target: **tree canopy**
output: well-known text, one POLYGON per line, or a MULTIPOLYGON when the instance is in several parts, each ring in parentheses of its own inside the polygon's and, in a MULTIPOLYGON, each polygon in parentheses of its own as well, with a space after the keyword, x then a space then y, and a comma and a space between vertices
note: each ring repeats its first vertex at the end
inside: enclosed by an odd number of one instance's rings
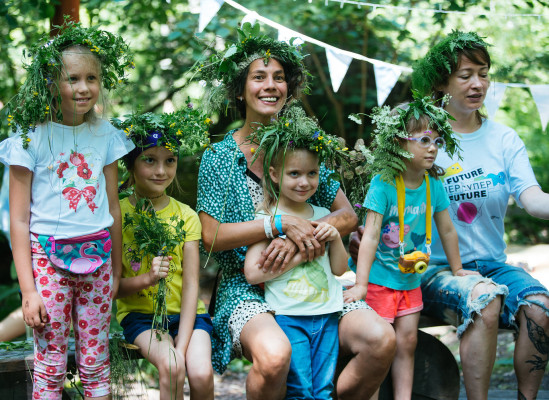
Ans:
MULTIPOLYGON (((492 45, 491 52, 493 67, 490 73, 492 81, 510 83, 549 84, 549 40, 546 29, 549 18, 549 3, 539 0, 490 1, 486 0, 441 0, 417 1, 375 0, 381 7, 359 6, 350 3, 320 0, 246 0, 242 5, 275 22, 338 48, 390 63, 409 67, 443 36, 453 29, 474 30, 492 45), (450 13, 425 11, 436 9, 450 13)), ((162 111, 168 100, 175 108, 183 107, 188 96, 195 98, 200 96, 200 85, 189 83, 191 66, 205 57, 203 50, 205 42, 222 48, 226 39, 236 40, 236 28, 245 14, 225 3, 202 33, 197 35, 199 0, 81 0, 80 19, 84 25, 99 25, 103 28, 123 35, 136 53, 136 67, 130 78, 132 84, 123 91, 111 94, 109 116, 121 116, 142 107, 143 111, 162 111)), ((372 128, 369 120, 358 126, 346 117, 352 113, 368 113, 377 105, 376 88, 373 66, 365 61, 353 60, 338 92, 332 91, 324 48, 306 42, 304 49, 307 65, 313 76, 311 94, 303 100, 308 113, 318 118, 324 130, 345 137, 352 146, 358 137, 368 141, 372 128)), ((24 78, 22 50, 41 35, 47 33, 57 0, 8 0, 0 4, 0 101, 5 104, 14 95, 24 78)), ((549 171, 545 168, 549 151, 548 129, 542 130, 538 110, 527 88, 513 87, 507 89, 495 119, 514 128, 525 142, 537 177, 543 189, 549 191, 549 171)), ((534 242, 549 241, 547 229, 538 221, 525 217, 520 210, 512 209, 510 215, 509 234, 512 240, 534 242)), ((410 73, 403 73, 384 104, 395 105, 411 98, 410 73)), ((222 133, 235 124, 236 113, 213 116, 212 133, 222 133)), ((6 116, 0 113, 2 133, 7 133, 6 116)), ((263 25, 262 30, 273 35, 278 34, 273 28, 263 25)))

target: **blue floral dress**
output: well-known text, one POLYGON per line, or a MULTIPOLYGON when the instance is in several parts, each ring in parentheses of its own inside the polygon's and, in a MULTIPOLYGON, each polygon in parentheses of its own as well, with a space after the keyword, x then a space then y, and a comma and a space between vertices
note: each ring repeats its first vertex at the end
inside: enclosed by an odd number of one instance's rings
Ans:
MULTIPOLYGON (((198 187, 197 212, 204 212, 222 223, 235 223, 255 220, 254 206, 246 179, 247 162, 232 136, 236 129, 226 134, 222 141, 213 145, 212 149, 205 152, 202 158, 199 172, 198 187)), ((214 329, 212 340, 213 346, 212 361, 214 369, 219 373, 223 373, 231 359, 239 356, 233 349, 233 341, 228 326, 229 319, 237 306, 247 300, 265 303, 263 290, 258 286, 251 285, 246 281, 243 270, 247 246, 231 250, 212 253, 222 271, 222 275, 217 292, 217 296, 213 321, 214 329)), ((330 209, 339 188, 339 182, 327 178, 332 172, 321 165, 319 186, 316 194, 308 201, 316 205, 330 209)))

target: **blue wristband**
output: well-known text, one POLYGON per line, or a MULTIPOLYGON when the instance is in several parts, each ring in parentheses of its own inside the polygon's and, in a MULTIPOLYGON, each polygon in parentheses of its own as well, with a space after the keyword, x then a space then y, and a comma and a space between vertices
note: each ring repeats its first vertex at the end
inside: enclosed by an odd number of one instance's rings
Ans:
POLYGON ((281 235, 283 235, 283 230, 282 226, 281 215, 276 215, 274 218, 274 222, 275 226, 279 233, 279 237, 281 235))

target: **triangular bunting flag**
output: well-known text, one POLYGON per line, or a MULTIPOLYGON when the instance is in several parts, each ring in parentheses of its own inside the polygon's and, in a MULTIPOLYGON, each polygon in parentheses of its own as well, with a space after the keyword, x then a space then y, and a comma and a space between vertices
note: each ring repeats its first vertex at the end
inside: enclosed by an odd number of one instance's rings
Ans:
POLYGON ((293 43, 293 45, 297 46, 301 45, 305 42, 304 41, 299 34, 299 33, 289 29, 284 28, 280 28, 278 32, 278 39, 279 41, 283 41, 289 43, 290 39, 292 38, 296 38, 296 39, 293 43))
POLYGON ((224 0, 200 0, 200 8, 199 21, 198 32, 202 32, 209 23, 217 13, 224 2, 224 0))
POLYGON ((494 118, 496 113, 499 108, 500 103, 504 95, 507 86, 505 83, 493 82, 490 86, 488 90, 484 101, 484 105, 487 110, 488 116, 490 119, 494 118))
POLYGON ((346 73, 353 58, 352 57, 335 51, 329 48, 326 48, 326 54, 332 85, 334 92, 337 92, 346 73))
POLYGON ((241 25, 243 25, 247 22, 248 22, 253 26, 256 22, 258 16, 257 12, 253 11, 251 12, 246 14, 242 20, 241 21, 241 25))
POLYGON ((378 106, 382 106, 385 101, 396 83, 401 73, 401 70, 402 69, 383 64, 374 64, 374 70, 376 83, 378 106))
POLYGON ((549 120, 549 85, 529 85, 529 88, 538 109, 542 125, 542 130, 545 131, 549 120))

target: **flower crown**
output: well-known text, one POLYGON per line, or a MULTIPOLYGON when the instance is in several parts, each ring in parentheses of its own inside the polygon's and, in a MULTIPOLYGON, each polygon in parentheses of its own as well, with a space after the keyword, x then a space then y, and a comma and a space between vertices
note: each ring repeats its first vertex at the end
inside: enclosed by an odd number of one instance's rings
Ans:
POLYGON ((309 75, 303 63, 304 56, 301 52, 300 47, 293 44, 296 38, 290 39, 289 43, 276 40, 266 35, 259 35, 260 28, 259 24, 252 25, 247 22, 242 25, 241 29, 237 29, 239 38, 238 42, 228 45, 224 51, 218 52, 211 48, 214 53, 209 57, 209 61, 197 63, 193 68, 197 74, 198 79, 205 82, 206 87, 205 106, 208 110, 217 111, 227 107, 227 101, 234 95, 240 95, 236 91, 237 79, 254 60, 263 58, 266 66, 271 57, 286 65, 291 66, 302 71, 304 75, 309 75))
MULTIPOLYGON (((126 116, 124 121, 114 118, 110 120, 116 128, 123 130, 134 143, 139 154, 148 147, 163 146, 178 156, 190 156, 209 146, 210 141, 208 131, 211 120, 198 110, 194 108, 189 99, 186 107, 173 113, 156 114, 150 113, 134 113, 126 116)), ((128 165, 128 157, 122 160, 128 165)))
MULTIPOLYGON (((412 158, 412 154, 403 148, 399 139, 407 139, 410 134, 407 130, 407 125, 411 118, 418 120, 423 116, 428 117, 428 127, 434 129, 446 142, 445 150, 450 157, 459 153, 460 149, 459 145, 449 121, 455 119, 446 111, 435 104, 438 100, 434 100, 429 97, 421 97, 417 91, 413 91, 413 101, 392 109, 388 106, 374 108, 371 117, 375 127, 373 132, 374 136, 370 145, 367 149, 362 141, 355 146, 355 151, 358 155, 355 159, 363 159, 362 164, 355 166, 355 176, 351 185, 352 190, 348 198, 360 211, 361 205, 364 200, 369 184, 365 186, 363 182, 371 180, 375 175, 380 174, 383 181, 390 183, 394 182, 395 177, 407 169, 404 160, 412 158)), ((350 114, 349 119, 360 124, 361 121, 357 114, 350 114)), ((449 96, 447 95, 444 100, 447 101, 449 96)))
MULTIPOLYGON (((253 132, 247 139, 259 145, 253 151, 254 155, 252 164, 262 153, 263 157, 263 169, 268 189, 273 187, 268 171, 274 158, 282 151, 297 149, 305 149, 317 154, 320 162, 324 163, 329 168, 335 169, 346 163, 348 157, 344 139, 324 132, 319 126, 316 120, 307 116, 304 110, 296 103, 288 106, 280 117, 267 125, 257 124, 253 132)), ((337 173, 334 177, 338 177, 337 173)))
MULTIPOLYGON (((51 86, 56 84, 56 79, 61 73, 63 69, 62 52, 69 47, 76 45, 85 46, 100 60, 101 68, 101 80, 105 89, 112 89, 127 81, 126 72, 128 68, 135 68, 133 57, 130 53, 128 46, 120 36, 94 28, 84 28, 81 24, 70 21, 66 18, 64 24, 56 27, 59 31, 58 35, 51 39, 45 34, 40 41, 28 50, 27 55, 32 58, 31 63, 23 65, 28 74, 26 80, 15 96, 6 106, 8 117, 8 124, 15 133, 19 127, 22 133, 23 147, 27 149, 29 141, 28 132, 35 129, 36 125, 52 119, 52 115, 54 100, 61 104, 61 97, 53 91, 51 86)), ((61 122, 63 117, 58 106, 56 112, 56 119, 61 122)))
POLYGON ((465 49, 475 49, 486 48, 490 46, 479 35, 474 32, 464 32, 457 30, 453 30, 448 36, 433 47, 429 51, 424 57, 416 62, 413 69, 412 78, 412 87, 422 95, 430 95, 434 87, 440 79, 444 72, 452 73, 450 60, 453 59, 454 64, 458 62, 458 56, 461 51, 465 49))

